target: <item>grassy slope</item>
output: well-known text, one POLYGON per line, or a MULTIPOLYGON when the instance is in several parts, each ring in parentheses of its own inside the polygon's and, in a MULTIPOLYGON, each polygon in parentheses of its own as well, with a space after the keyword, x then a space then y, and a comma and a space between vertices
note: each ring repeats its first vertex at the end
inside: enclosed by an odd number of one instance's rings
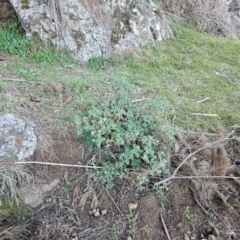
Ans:
MULTIPOLYGON (((215 131, 219 128, 225 128, 240 122, 240 116, 239 112, 240 100, 239 94, 240 86, 240 41, 231 39, 222 38, 203 33, 199 33, 186 26, 179 25, 177 27, 178 33, 175 38, 145 46, 126 55, 117 57, 114 60, 110 59, 94 59, 89 61, 88 68, 84 67, 74 66, 72 61, 62 61, 62 64, 57 63, 58 59, 50 64, 45 62, 41 63, 23 58, 16 57, 5 63, 0 65, 0 71, 5 72, 9 70, 14 71, 17 76, 31 80, 43 81, 58 80, 66 86, 67 92, 75 100, 84 95, 84 101, 81 100, 81 104, 76 101, 67 106, 68 112, 64 107, 60 113, 73 114, 77 108, 87 103, 91 104, 94 100, 93 97, 94 91, 102 92, 106 91, 106 84, 102 82, 107 78, 112 77, 123 77, 130 82, 148 89, 148 96, 166 100, 170 102, 175 108, 176 120, 174 124, 184 129, 200 129, 206 131, 215 131), (218 117, 191 116, 195 112, 217 114, 218 117), (226 78, 216 75, 215 71, 228 76, 232 81, 239 84, 230 84, 226 78), (205 98, 209 96, 209 99, 201 103, 195 102, 205 98)), ((9 111, 15 103, 14 99, 8 100, 1 98, 0 111, 9 111)), ((0 85, 3 89, 8 88, 9 83, 4 83, 0 81, 0 85)), ((43 55, 42 59, 54 59, 43 55)), ((44 92, 34 93, 43 96, 44 92)), ((44 103, 53 103, 46 100, 44 103)), ((48 54, 47 50, 44 54, 48 54)))

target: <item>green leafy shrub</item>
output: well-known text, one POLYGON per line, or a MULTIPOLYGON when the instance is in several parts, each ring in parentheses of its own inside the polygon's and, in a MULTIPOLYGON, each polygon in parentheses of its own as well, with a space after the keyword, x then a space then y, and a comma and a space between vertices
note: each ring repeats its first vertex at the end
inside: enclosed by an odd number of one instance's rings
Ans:
POLYGON ((25 56, 27 52, 30 43, 29 41, 23 34, 23 30, 18 26, 17 22, 12 22, 14 23, 9 24, 6 30, 0 30, 0 51, 5 51, 9 53, 14 55, 25 56))
POLYGON ((37 62, 60 62, 64 64, 75 64, 75 61, 71 55, 67 50, 63 50, 59 51, 55 47, 48 43, 44 43, 36 39, 28 40, 25 35, 24 31, 18 22, 17 23, 17 17, 12 23, 8 24, 7 28, 3 30, 0 28, 0 51, 4 51, 9 53, 12 55, 17 55, 27 60, 33 60, 37 62))
MULTIPOLYGON (((106 106, 98 108, 99 107, 94 107, 89 111, 87 117, 76 117, 77 132, 78 136, 84 138, 87 148, 91 150, 96 156, 96 164, 102 166, 102 169, 95 172, 103 182, 107 184, 107 187, 112 187, 114 178, 121 177, 130 170, 134 170, 142 168, 146 168, 148 172, 148 175, 152 175, 166 173, 168 170, 168 162, 160 142, 161 138, 160 134, 161 130, 158 125, 154 117, 142 105, 132 102, 129 96, 126 92, 121 92, 116 99, 110 100, 106 106)), ((139 176, 140 183, 144 183, 148 180, 147 176, 139 176)))

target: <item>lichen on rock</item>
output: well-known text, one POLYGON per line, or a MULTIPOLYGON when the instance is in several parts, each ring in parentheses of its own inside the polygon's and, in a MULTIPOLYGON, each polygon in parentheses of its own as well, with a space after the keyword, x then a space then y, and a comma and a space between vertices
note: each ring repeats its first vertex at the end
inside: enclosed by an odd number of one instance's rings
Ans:
POLYGON ((40 1, 30 0, 27 1, 28 5, 26 9, 26 1, 10 0, 28 37, 35 36, 44 41, 48 41, 60 48, 67 48, 77 59, 85 61, 91 58, 100 56, 104 57, 108 57, 115 53, 118 53, 126 50, 130 50, 144 44, 172 36, 172 32, 167 21, 158 6, 154 4, 151 0, 96 0, 92 1, 86 0, 51 1, 39 0, 40 1))
POLYGON ((26 118, 14 116, 13 114, 0 114, 0 162, 9 160, 13 159, 19 161, 27 161, 32 157, 37 146, 37 138, 34 131, 35 127, 35 124, 26 118))

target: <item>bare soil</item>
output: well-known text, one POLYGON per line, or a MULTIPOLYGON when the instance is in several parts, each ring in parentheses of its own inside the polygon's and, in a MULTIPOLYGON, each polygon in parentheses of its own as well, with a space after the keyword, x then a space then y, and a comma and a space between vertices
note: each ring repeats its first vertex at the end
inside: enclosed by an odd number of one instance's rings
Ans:
MULTIPOLYGON (((29 168, 34 172, 36 182, 49 182, 54 179, 61 179, 61 183, 56 189, 45 196, 45 203, 36 209, 31 209, 29 216, 24 221, 13 221, 11 217, 0 224, 2 232, 11 225, 30 229, 31 235, 27 239, 41 240, 56 239, 60 240, 70 239, 74 240, 81 239, 89 240, 106 239, 163 240, 168 240, 167 233, 172 240, 205 239, 240 239, 239 202, 239 184, 235 183, 235 190, 226 187, 224 197, 217 199, 210 195, 208 207, 203 201, 195 187, 196 179, 174 179, 168 188, 160 188, 155 191, 153 187, 154 181, 148 188, 140 189, 136 183, 134 177, 130 174, 123 179, 116 179, 114 189, 106 189, 97 178, 89 178, 91 171, 85 168, 79 168, 52 166, 33 165, 29 168), (107 210, 107 214, 96 217, 88 212, 94 209, 107 210), (129 203, 137 204, 137 208, 132 210, 129 209, 129 203), (30 228, 24 223, 31 223, 35 224, 35 228, 30 228), (229 204, 231 199, 235 200, 235 204, 229 204), (219 231, 219 236, 214 232, 219 231)), ((59 82, 57 87, 25 83, 13 81, 7 90, 0 92, 4 98, 17 100, 13 108, 13 113, 30 117, 36 124, 36 130, 39 140, 39 147, 33 160, 48 162, 86 165, 92 156, 85 148, 83 140, 75 138, 73 123, 59 121, 58 114, 61 108, 68 97, 64 87, 59 82), (32 95, 38 98, 40 102, 30 100, 32 95)), ((227 153, 232 155, 232 164, 238 169, 239 143, 227 146, 227 153)), ((202 152, 195 156, 195 171, 200 171, 200 167, 206 162, 210 165, 210 159, 206 160, 207 152, 202 152)), ((190 153, 194 148, 201 146, 195 144, 193 148, 190 143, 194 140, 188 141, 186 137, 185 155, 190 153)), ((220 179, 207 179, 203 184, 207 181, 218 186, 224 181, 220 179)), ((2 77, 15 78, 7 71, 2 73, 2 77)), ((173 171, 178 163, 174 157, 172 159, 173 171)), ((180 173, 184 175, 186 169, 181 169, 180 173)), ((6 237, 0 235, 0 239, 11 239, 6 237)))

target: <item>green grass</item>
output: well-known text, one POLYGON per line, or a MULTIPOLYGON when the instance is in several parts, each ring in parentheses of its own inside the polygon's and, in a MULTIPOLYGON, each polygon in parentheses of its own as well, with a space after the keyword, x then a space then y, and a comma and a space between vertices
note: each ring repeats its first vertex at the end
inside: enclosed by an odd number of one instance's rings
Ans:
MULTIPOLYGON (((71 119, 76 111, 81 111, 96 102, 101 105, 101 100, 105 93, 109 91, 109 85, 105 82, 112 78, 124 78, 129 82, 147 90, 145 96, 164 100, 174 106, 175 112, 169 114, 176 116, 175 125, 183 129, 191 130, 216 131, 220 128, 226 128, 240 122, 240 116, 238 109, 240 102, 239 92, 240 88, 240 41, 232 39, 223 38, 203 33, 199 33, 185 25, 174 23, 174 27, 177 33, 174 38, 144 46, 127 54, 110 59, 98 58, 89 60, 85 67, 79 66, 64 53, 56 52, 53 48, 43 45, 39 46, 37 42, 31 42, 28 48, 28 57, 19 55, 0 65, 0 71, 13 71, 16 76, 30 80, 47 82, 53 79, 62 83, 65 88, 65 93, 71 96, 72 100, 63 106, 58 112, 61 119, 71 119), (202 113, 217 114, 217 117, 192 116, 191 113, 202 113), (232 82, 239 84, 230 84, 226 78, 216 75, 215 71, 228 76, 232 82), (195 102, 208 97, 209 99, 200 103, 195 102)), ((10 102, 6 102, 5 106, 0 109, 8 109, 12 106, 10 102)), ((1 84, 2 88, 6 88, 6 84, 1 84)))
POLYGON ((240 101, 239 93, 240 87, 240 41, 231 39, 222 38, 203 33, 199 33, 188 27, 183 27, 180 33, 175 38, 145 46, 120 60, 116 60, 114 67, 108 71, 110 76, 122 76, 130 82, 146 88, 150 91, 149 95, 164 99, 168 101, 174 105, 176 110, 176 125, 182 128, 189 129, 200 129, 208 131, 214 131, 220 126, 227 127, 239 123, 240 119, 238 108, 240 101), (212 117, 192 116, 191 113, 204 113, 217 114, 219 117, 212 117), (228 76, 232 82, 239 84, 230 84, 226 78, 216 75, 215 71, 228 76), (209 99, 201 103, 195 102, 205 98, 209 96, 209 99))

